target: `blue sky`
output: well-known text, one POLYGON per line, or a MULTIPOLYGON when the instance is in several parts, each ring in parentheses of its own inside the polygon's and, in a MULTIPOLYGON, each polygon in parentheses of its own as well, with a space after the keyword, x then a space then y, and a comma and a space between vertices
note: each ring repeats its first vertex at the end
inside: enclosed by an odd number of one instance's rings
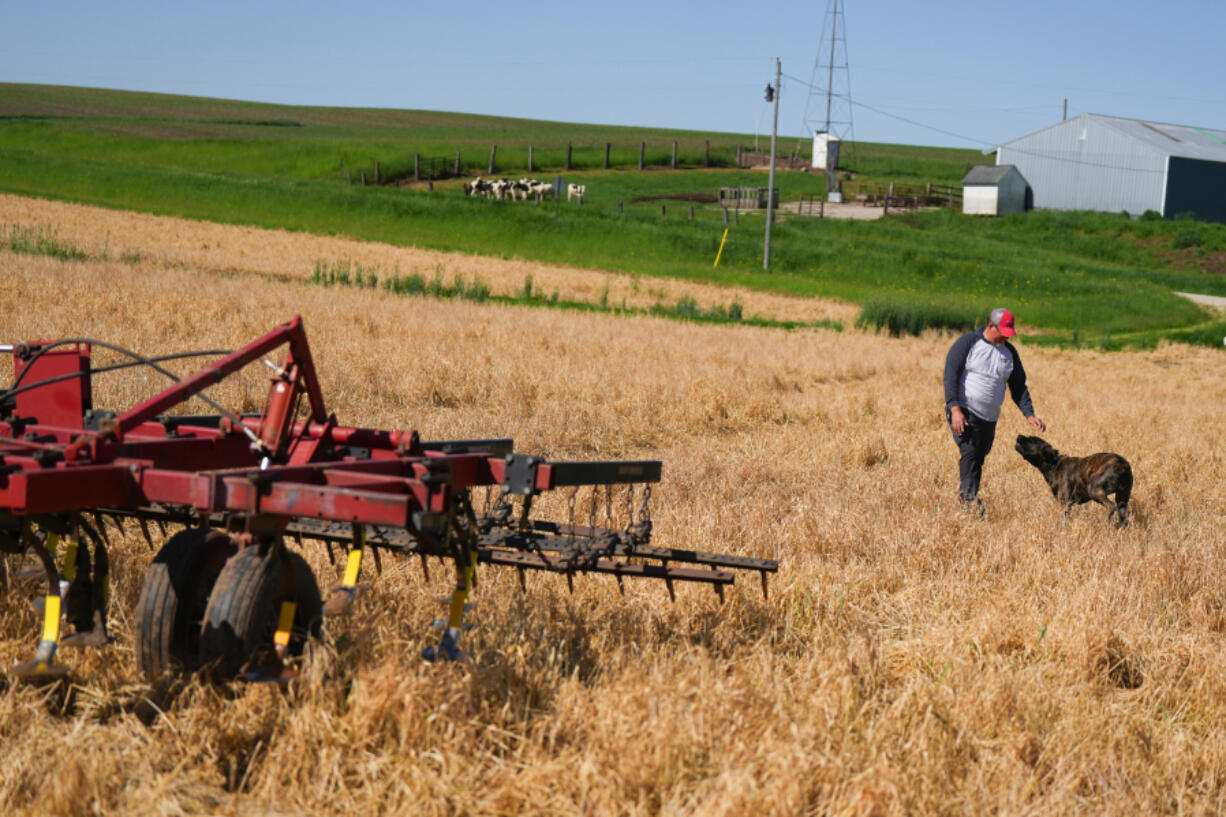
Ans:
MULTIPOLYGON (((783 63, 780 133, 796 137, 824 118, 825 96, 809 97, 829 0, 777 4, 624 0, 618 3, 472 1, 459 5, 359 0, 350 3, 218 2, 203 4, 118 0, 108 3, 3 0, 0 81, 116 88, 292 104, 445 110, 575 122, 759 133, 768 144, 772 109, 762 96, 778 57, 783 63)), ((1070 116, 1086 112, 1226 129, 1226 2, 1047 1, 1011 2, 843 0, 843 40, 836 52, 836 91, 850 90, 851 132, 862 141, 983 148, 1059 121, 1065 97, 1070 116)), ((825 69, 819 71, 819 95, 827 85, 825 69)))

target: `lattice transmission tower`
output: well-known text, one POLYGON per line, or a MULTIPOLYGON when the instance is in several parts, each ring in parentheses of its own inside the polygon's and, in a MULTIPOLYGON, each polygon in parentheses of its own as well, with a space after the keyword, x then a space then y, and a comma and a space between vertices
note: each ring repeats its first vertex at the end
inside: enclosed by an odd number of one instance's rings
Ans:
MULTIPOLYGON (((845 23, 845 4, 837 0, 828 0, 826 11, 804 112, 803 132, 810 140, 817 134, 828 134, 841 142, 840 158, 854 160, 854 133, 845 23)), ((798 142, 797 154, 804 143, 798 142)))

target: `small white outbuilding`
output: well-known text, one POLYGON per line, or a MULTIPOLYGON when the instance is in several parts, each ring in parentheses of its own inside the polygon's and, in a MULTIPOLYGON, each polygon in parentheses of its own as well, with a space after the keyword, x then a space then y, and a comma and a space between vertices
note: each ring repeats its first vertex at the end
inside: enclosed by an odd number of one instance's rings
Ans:
POLYGON ((1025 212, 1026 208, 1028 183, 1014 165, 983 165, 973 167, 963 179, 963 214, 1000 215, 1025 212))
POLYGON ((816 132, 813 137, 813 145, 811 166, 814 170, 831 171, 838 169, 839 159, 840 140, 828 132, 816 132))

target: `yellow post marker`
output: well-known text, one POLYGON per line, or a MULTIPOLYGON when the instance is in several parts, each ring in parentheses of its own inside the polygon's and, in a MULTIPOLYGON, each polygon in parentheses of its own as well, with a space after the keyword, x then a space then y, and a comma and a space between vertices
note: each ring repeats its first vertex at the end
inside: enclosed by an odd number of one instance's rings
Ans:
POLYGON ((712 268, 717 268, 726 240, 730 228, 725 228, 719 249, 714 263, 712 268))

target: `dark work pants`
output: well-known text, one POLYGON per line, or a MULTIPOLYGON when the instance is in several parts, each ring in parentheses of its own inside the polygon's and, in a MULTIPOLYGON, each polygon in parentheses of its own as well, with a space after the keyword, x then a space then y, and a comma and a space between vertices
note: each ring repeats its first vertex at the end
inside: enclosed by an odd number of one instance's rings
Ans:
POLYGON ((950 411, 947 407, 946 414, 951 432, 960 454, 959 467, 960 484, 959 489, 959 496, 961 500, 969 502, 977 499, 984 460, 992 448, 994 442, 996 423, 985 420, 966 409, 962 409, 966 424, 963 434, 959 435, 953 432, 950 411))

